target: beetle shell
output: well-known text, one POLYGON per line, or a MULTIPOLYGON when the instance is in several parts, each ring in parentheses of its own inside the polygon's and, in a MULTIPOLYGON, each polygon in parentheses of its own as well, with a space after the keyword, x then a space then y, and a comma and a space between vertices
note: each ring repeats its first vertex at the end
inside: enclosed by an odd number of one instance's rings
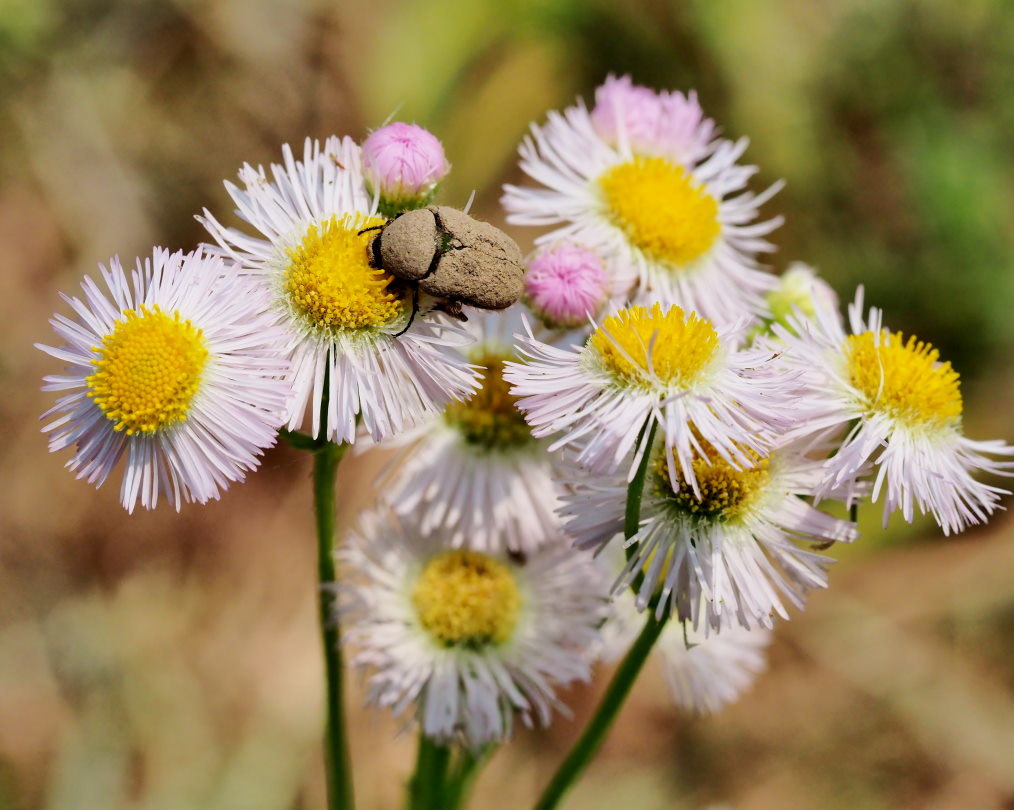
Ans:
POLYGON ((420 290, 430 295, 485 309, 506 309, 521 297, 525 269, 520 250, 509 236, 488 223, 479 221, 456 209, 442 205, 406 212, 385 225, 372 249, 382 268, 401 279, 418 282, 420 290))
POLYGON ((435 220, 429 209, 419 209, 404 213, 384 225, 379 234, 371 245, 371 251, 380 266, 396 277, 409 281, 418 281, 431 272, 438 243, 435 220), (375 249, 379 243, 379 252, 375 249))

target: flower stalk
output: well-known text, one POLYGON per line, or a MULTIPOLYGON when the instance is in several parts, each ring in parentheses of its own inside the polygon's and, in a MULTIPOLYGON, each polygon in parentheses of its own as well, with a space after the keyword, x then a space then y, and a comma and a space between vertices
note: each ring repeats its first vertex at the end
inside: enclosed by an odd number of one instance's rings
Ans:
MULTIPOLYGON (((629 483, 626 502, 624 526, 624 538, 628 541, 636 535, 640 527, 640 518, 642 497, 652 448, 655 438, 657 423, 650 415, 641 429, 636 446, 643 448, 641 458, 634 476, 629 483), (643 437, 647 431, 647 437, 645 441, 643 437)), ((632 580, 630 586, 635 594, 639 593, 643 584, 644 574, 640 570, 632 580)), ((625 555, 628 561, 634 556, 633 547, 624 545, 625 555)))
POLYGON ((447 779, 451 753, 450 747, 439 743, 428 737, 420 729, 415 772, 409 785, 409 810, 444 810, 447 806, 445 799, 448 784, 447 779))
POLYGON ((325 664, 327 713, 325 741, 325 758, 328 786, 328 810, 353 810, 353 785, 345 723, 343 692, 343 670, 338 617, 333 605, 337 583, 337 575, 334 554, 335 526, 335 487, 338 465, 348 446, 325 441, 315 450, 313 474, 314 502, 317 531, 319 603, 319 615, 325 664))
MULTIPOLYGON (((595 713, 580 737, 558 769, 535 806, 535 810, 553 810, 575 780, 590 763, 602 744, 667 621, 668 614, 656 619, 653 603, 645 612, 647 620, 645 626, 617 669, 595 713)), ((625 538, 629 540, 637 533, 640 522, 640 509, 651 449, 654 440, 656 424, 650 415, 639 435, 638 446, 643 448, 640 462, 628 488, 624 530, 625 538), (648 434, 643 445, 639 443, 648 434)), ((632 583, 635 593, 639 590, 643 575, 639 573, 632 583)))
MULTIPOLYGON (((350 445, 327 441, 325 429, 321 428, 317 437, 313 438, 299 434, 283 435, 295 447, 312 451, 314 455, 313 478, 314 506, 317 537, 318 596, 319 622, 324 653, 326 694, 325 763, 327 782, 328 810, 354 810, 353 780, 346 728, 344 701, 344 679, 339 618, 334 603, 337 594, 338 580, 335 555, 336 511, 336 485, 338 466, 350 445)), ((322 419, 326 421, 329 407, 329 386, 326 372, 320 404, 322 419)))
POLYGON ((646 611, 647 619, 645 626, 616 671, 595 713, 579 739, 558 769, 535 806, 535 810, 551 810, 556 807, 567 790, 588 765, 601 746, 643 666, 650 652, 664 628, 667 617, 656 619, 652 611, 646 611))

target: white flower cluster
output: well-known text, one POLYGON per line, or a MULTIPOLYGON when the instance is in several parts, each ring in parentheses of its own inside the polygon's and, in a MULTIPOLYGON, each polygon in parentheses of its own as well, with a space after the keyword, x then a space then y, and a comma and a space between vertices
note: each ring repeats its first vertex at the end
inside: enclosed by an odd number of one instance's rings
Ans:
POLYGON ((657 618, 675 617, 660 643, 677 700, 707 711, 735 695, 759 668, 768 631, 813 589, 827 587, 827 546, 859 536, 854 522, 833 516, 832 500, 853 508, 866 496, 911 521, 915 509, 932 514, 946 534, 986 520, 1007 491, 976 480, 977 474, 1008 475, 1014 450, 1002 442, 975 442, 963 437, 959 376, 928 343, 887 330, 877 309, 864 312, 861 288, 843 323, 832 289, 805 265, 793 265, 780 280, 757 264, 779 219, 761 219, 758 209, 780 185, 756 195, 745 188, 755 168, 738 164, 747 142, 723 140, 693 94, 657 92, 611 76, 598 90, 591 110, 581 102, 534 126, 520 148, 520 168, 534 184, 506 186, 503 201, 511 223, 544 227, 529 262, 539 271, 526 300, 547 327, 583 317, 587 327, 564 344, 527 326, 518 336, 518 357, 504 372, 535 437, 546 440, 569 468, 564 486, 563 528, 580 549, 609 550, 617 625, 630 628, 629 610, 651 610, 657 618), (684 641, 675 656, 669 633, 684 641), (609 292, 598 298, 587 292, 597 286, 609 292), (628 495, 640 501, 632 512, 628 495))
MULTIPOLYGON (((122 505, 208 500, 252 469, 280 432, 309 428, 308 442, 386 441, 397 450, 378 484, 379 500, 340 552, 339 611, 354 665, 367 671, 368 700, 417 722, 426 736, 478 748, 509 736, 515 718, 545 724, 561 705, 556 692, 631 644, 643 610, 668 623, 657 647, 675 700, 691 710, 710 712, 736 698, 762 668, 772 626, 828 581, 826 547, 858 538, 855 523, 835 516, 827 502, 883 501, 884 514, 929 512, 948 534, 988 519, 1005 492, 974 477, 1010 470, 1011 447, 964 438, 959 377, 928 343, 886 329, 879 309, 864 310, 861 289, 843 322, 833 292, 805 265, 777 278, 757 262, 779 220, 758 214, 779 184, 755 194, 746 187, 756 168, 739 164, 747 142, 722 139, 693 94, 661 93, 610 77, 589 109, 580 103, 534 126, 520 148, 522 170, 536 185, 506 187, 503 201, 510 223, 552 227, 536 238, 523 303, 506 314, 472 312, 466 326, 452 320, 461 302, 420 299, 419 287, 381 267, 373 239, 404 206, 426 206, 449 165, 433 135, 402 123, 360 145, 347 138, 307 141, 300 160, 285 146, 281 165, 241 168, 238 185, 227 184, 243 227, 226 226, 207 209, 200 218, 216 243, 185 254, 157 249, 128 276, 115 258, 52 323, 64 345, 42 348, 68 368, 46 379, 46 389, 64 392, 48 414, 52 449, 77 448, 68 467, 99 486, 125 456, 122 505)), ((420 250, 438 260, 454 235, 438 231, 420 250)))

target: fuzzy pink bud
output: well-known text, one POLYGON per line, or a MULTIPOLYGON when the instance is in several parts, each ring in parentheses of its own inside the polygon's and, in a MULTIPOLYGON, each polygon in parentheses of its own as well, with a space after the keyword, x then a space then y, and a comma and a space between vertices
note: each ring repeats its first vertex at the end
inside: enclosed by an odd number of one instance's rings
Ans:
POLYGON ((395 122, 377 129, 369 135, 362 145, 364 174, 370 187, 380 193, 382 208, 405 209, 417 207, 427 204, 437 185, 450 170, 441 142, 428 130, 413 124, 395 122))
POLYGON ((525 298, 532 311, 549 326, 555 328, 574 328, 585 324, 588 318, 598 314, 607 299, 608 276, 600 258, 595 252, 575 245, 561 245, 543 251, 530 261, 525 278, 525 298))

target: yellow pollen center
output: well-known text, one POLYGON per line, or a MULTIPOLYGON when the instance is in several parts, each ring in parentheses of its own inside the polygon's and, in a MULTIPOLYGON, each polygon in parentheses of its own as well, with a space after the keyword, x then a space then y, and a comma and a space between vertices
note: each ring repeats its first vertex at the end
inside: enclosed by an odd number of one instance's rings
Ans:
POLYGON ((678 490, 674 490, 670 481, 668 462, 664 453, 655 463, 655 494, 670 503, 681 512, 695 518, 727 522, 745 515, 770 479, 769 459, 756 457, 755 466, 745 469, 737 469, 719 456, 708 444, 704 442, 708 455, 695 455, 692 465, 700 492, 699 497, 682 475, 678 471, 675 477, 679 486, 678 490))
POLYGON ((209 356, 201 331, 174 311, 170 316, 155 307, 140 306, 139 310, 127 310, 95 350, 99 356, 92 362, 96 371, 87 378, 88 395, 114 424, 114 430, 133 435, 137 433, 151 434, 186 419, 193 398, 200 386, 201 376, 209 356))
POLYGON ((448 647, 463 645, 474 647, 503 643, 511 637, 518 620, 522 599, 514 574, 506 564, 484 554, 466 550, 454 550, 436 556, 427 563, 412 593, 412 601, 422 626, 441 644, 448 647))
POLYGON ((719 348, 719 338, 711 323, 692 312, 688 317, 680 307, 672 306, 665 313, 657 302, 650 310, 641 306, 630 307, 606 318, 589 339, 589 345, 610 373, 622 383, 650 385, 656 380, 668 385, 690 386, 713 360, 719 348))
POLYGON ((367 248, 375 232, 359 233, 364 229, 383 224, 384 219, 353 214, 340 219, 334 216, 318 225, 311 225, 299 245, 288 250, 289 264, 283 277, 284 291, 295 311, 312 327, 328 331, 341 330, 354 330, 387 325, 403 314, 407 293, 392 290, 394 279, 388 272, 369 266, 367 248))
POLYGON ((605 202, 607 217, 623 231, 632 243, 651 259, 676 268, 684 267, 704 255, 715 243, 720 233, 719 210, 716 200, 681 167, 661 157, 637 157, 630 161, 612 167, 597 179, 605 202))
POLYGON ((481 388, 467 401, 450 403, 445 412, 445 418, 449 424, 458 429, 466 443, 488 449, 508 449, 522 446, 532 441, 531 431, 523 416, 516 406, 517 398, 509 392, 510 385, 503 377, 504 362, 512 358, 508 354, 486 353, 472 361, 485 368, 481 388))
POLYGON ((939 363, 939 351, 910 335, 906 341, 902 334, 881 330, 879 335, 870 331, 846 338, 846 351, 850 383, 862 393, 864 407, 871 413, 885 413, 907 424, 934 427, 952 426, 959 421, 962 412, 959 374, 947 363, 939 363))

